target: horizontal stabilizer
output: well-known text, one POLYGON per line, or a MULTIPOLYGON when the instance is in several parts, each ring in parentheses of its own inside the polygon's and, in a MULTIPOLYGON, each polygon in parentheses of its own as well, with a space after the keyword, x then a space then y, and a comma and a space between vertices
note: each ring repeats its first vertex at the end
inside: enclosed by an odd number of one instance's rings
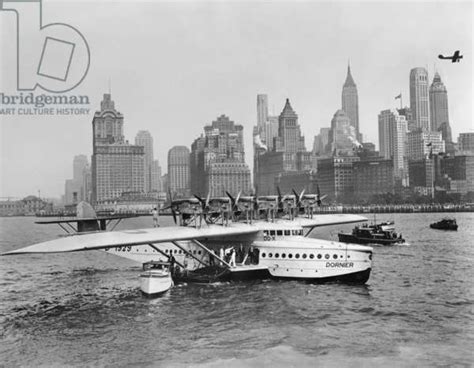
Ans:
POLYGON ((304 227, 310 227, 312 228, 317 227, 334 225, 343 224, 354 223, 367 221, 367 218, 363 216, 350 214, 315 214, 312 219, 301 217, 296 218, 292 221, 298 225, 304 227))

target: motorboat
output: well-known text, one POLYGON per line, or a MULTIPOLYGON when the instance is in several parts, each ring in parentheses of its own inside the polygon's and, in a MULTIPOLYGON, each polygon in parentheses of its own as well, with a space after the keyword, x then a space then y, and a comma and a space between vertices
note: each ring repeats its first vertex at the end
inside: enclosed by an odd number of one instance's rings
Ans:
POLYGON ((458 226, 455 219, 453 218, 445 218, 435 223, 430 224, 430 228, 442 230, 451 230, 456 231, 458 228, 458 226))
POLYGON ((351 233, 339 233, 338 236, 340 242, 362 244, 371 244, 392 245, 404 243, 406 239, 403 239, 401 234, 396 233, 394 229, 394 221, 384 222, 377 224, 376 223, 369 225, 365 224, 362 226, 356 226, 351 233))
POLYGON ((154 297, 159 296, 163 294, 167 291, 174 285, 173 280, 171 276, 170 263, 163 261, 150 261, 143 264, 143 271, 140 275, 140 288, 143 294, 150 297, 154 297))

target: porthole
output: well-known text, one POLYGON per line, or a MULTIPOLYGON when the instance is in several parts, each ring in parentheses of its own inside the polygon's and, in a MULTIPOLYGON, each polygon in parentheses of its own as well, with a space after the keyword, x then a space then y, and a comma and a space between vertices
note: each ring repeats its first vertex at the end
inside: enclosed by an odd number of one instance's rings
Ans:
POLYGON ((309 258, 312 259, 314 259, 314 254, 310 254, 309 258))
POLYGON ((168 249, 167 250, 166 248, 165 253, 168 253, 168 249))
POLYGON ((293 256, 294 255, 290 254, 288 256, 289 259, 293 258, 293 256))
POLYGON ((281 258, 286 258, 286 254, 284 253, 282 253, 281 258))
POLYGON ((199 250, 198 253, 200 256, 202 253, 202 251, 199 250))
POLYGON ((302 257, 304 259, 308 258, 307 257, 307 254, 303 254, 302 257))
POLYGON ((318 259, 321 259, 322 257, 321 253, 320 255, 319 253, 317 256, 318 259))
POLYGON ((261 257, 262 255, 262 258, 264 258, 266 257, 266 253, 262 253, 261 257))
POLYGON ((268 256, 270 258, 274 255, 271 253, 269 253, 268 256))
POLYGON ((275 253, 275 258, 279 258, 279 253, 275 253))
POLYGON ((333 257, 335 259, 339 258, 338 257, 337 254, 334 254, 333 257))
POLYGON ((299 253, 298 252, 295 256, 296 259, 299 259, 300 257, 299 253))
POLYGON ((325 259, 329 259, 330 257, 330 255, 329 254, 325 254, 325 259))

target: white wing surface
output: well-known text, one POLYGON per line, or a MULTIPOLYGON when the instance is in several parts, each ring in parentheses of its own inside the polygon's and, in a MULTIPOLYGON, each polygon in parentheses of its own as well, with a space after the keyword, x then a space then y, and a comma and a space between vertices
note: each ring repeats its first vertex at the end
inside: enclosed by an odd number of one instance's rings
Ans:
POLYGON ((91 234, 77 235, 57 239, 36 244, 12 251, 1 254, 3 255, 9 255, 29 253, 55 253, 102 249, 110 247, 125 246, 132 246, 155 243, 196 239, 204 240, 210 238, 227 238, 240 235, 258 233, 258 228, 247 225, 238 224, 238 226, 229 226, 225 227, 216 225, 208 226, 202 228, 180 227, 168 227, 154 228, 108 232, 100 232, 91 234))

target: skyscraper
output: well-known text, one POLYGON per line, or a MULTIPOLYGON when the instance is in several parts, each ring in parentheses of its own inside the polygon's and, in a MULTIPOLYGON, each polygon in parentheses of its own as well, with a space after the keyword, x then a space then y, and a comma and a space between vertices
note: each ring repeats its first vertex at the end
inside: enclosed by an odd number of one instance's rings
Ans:
POLYGON ((428 73, 425 68, 418 67, 411 70, 410 75, 410 108, 412 112, 416 127, 425 131, 429 131, 431 129, 430 122, 429 94, 428 92, 429 88, 428 73))
POLYGON ((343 86, 342 93, 342 109, 350 119, 350 124, 354 127, 356 134, 357 140, 362 141, 361 136, 359 129, 359 115, 358 96, 357 87, 355 83, 351 74, 350 65, 348 65, 347 74, 345 82, 343 86))
POLYGON ((123 115, 116 110, 110 94, 105 94, 101 105, 101 110, 95 113, 92 121, 93 133, 92 178, 92 200, 95 204, 101 201, 109 201, 120 196, 125 192, 143 192, 145 188, 144 159, 144 146, 131 145, 124 139, 123 130, 123 115))
POLYGON ((301 135, 301 131, 298 122, 298 116, 293 109, 288 99, 286 99, 285 105, 279 117, 278 135, 275 139, 275 150, 290 153, 302 152, 306 150, 304 140, 304 136, 301 135))
POLYGON ((443 123, 449 123, 448 104, 447 90, 441 79, 440 75, 436 72, 432 83, 429 90, 429 94, 431 123, 431 131, 438 131, 443 123))
POLYGON ((257 125, 259 128, 262 127, 267 122, 268 118, 268 98, 266 94, 258 94, 257 97, 257 125))
POLYGON ((145 191, 147 193, 151 191, 151 175, 152 165, 154 157, 153 152, 153 139, 150 132, 141 130, 137 134, 135 138, 135 145, 144 147, 144 169, 145 191))
POLYGON ((254 161, 255 179, 255 184, 260 194, 271 194, 275 193, 276 180, 278 175, 290 172, 294 174, 312 169, 313 162, 311 158, 311 152, 307 152, 305 147, 304 138, 301 133, 297 115, 291 106, 288 98, 283 109, 278 119, 278 136, 274 138, 275 144, 272 151, 263 152, 256 156, 254 161))
POLYGON ((73 178, 66 180, 65 185, 65 196, 64 198, 65 204, 70 204, 77 203, 80 201, 88 199, 85 192, 84 183, 84 174, 88 167, 88 161, 87 156, 83 155, 78 155, 74 157, 73 164, 73 178))
POLYGON ((249 193, 250 189, 250 170, 245 162, 245 158, 243 136, 243 126, 232 121, 226 115, 222 115, 210 125, 204 126, 204 135, 202 135, 193 142, 191 153, 191 185, 193 193, 204 195, 208 193, 212 196, 221 195, 225 195, 225 191, 249 193))
POLYGON ((173 196, 181 197, 190 195, 190 150, 185 146, 173 146, 168 153, 168 186, 173 196))
POLYGON ((399 179, 401 179, 403 184, 408 185, 408 177, 407 162, 405 156, 405 147, 406 137, 408 130, 407 122, 405 116, 401 115, 400 116, 396 110, 382 110, 378 117, 379 131, 379 142, 380 156, 393 161, 393 165, 394 175, 399 179))
POLYGON ((351 124, 350 119, 343 110, 337 110, 333 117, 331 121, 331 127, 329 135, 329 142, 332 154, 336 154, 342 151, 346 154, 348 153, 352 153, 354 148, 356 144, 356 132, 354 126, 351 124))

